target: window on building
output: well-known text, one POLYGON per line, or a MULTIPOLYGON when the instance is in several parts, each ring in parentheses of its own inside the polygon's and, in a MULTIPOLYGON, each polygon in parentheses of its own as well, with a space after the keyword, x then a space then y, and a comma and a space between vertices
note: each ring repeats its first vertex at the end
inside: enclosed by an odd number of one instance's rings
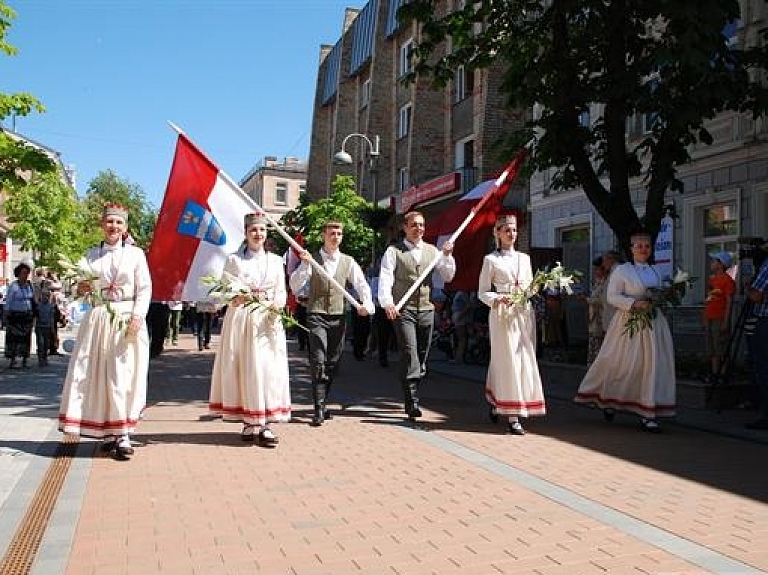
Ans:
POLYGON ((298 185, 298 189, 299 195, 300 197, 306 194, 306 185, 305 183, 301 183, 298 185))
POLYGON ((409 179, 409 173, 408 168, 400 168, 398 176, 398 191, 401 193, 405 192, 410 186, 409 179))
POLYGON ((705 249, 703 261, 699 263, 701 269, 693 271, 692 275, 704 278, 708 277, 709 273, 708 254, 723 251, 736 255, 738 248, 739 221, 738 206, 736 200, 705 207, 702 211, 703 222, 702 223, 705 249))
POLYGON ((472 95, 474 88, 474 71, 467 70, 464 66, 460 66, 457 70, 454 79, 454 103, 457 103, 472 95))
POLYGON ((360 95, 360 109, 365 108, 370 103, 371 87, 371 82, 368 78, 362 85, 360 95))
POLYGON ((400 108, 398 121, 397 136, 398 138, 402 138, 408 135, 410 131, 412 108, 411 104, 408 104, 400 108))
POLYGON ((412 59, 411 52, 413 48, 413 40, 409 39, 401 46, 399 56, 399 76, 404 76, 412 71, 412 59))
POLYGON ((286 182, 277 182, 275 185, 274 201, 276 205, 287 205, 287 191, 288 187, 286 182))

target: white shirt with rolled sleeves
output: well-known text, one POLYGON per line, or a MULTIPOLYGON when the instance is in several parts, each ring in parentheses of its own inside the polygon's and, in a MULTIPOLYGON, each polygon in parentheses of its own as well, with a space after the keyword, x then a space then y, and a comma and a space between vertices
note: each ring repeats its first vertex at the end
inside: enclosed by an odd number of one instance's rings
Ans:
MULTIPOLYGON (((347 278, 355 291, 362 299, 361 304, 371 316, 375 313, 375 307, 372 299, 371 292, 368 282, 362 270, 356 261, 352 259, 350 270, 351 277, 347 278)), ((296 294, 301 293, 309 281, 312 276, 313 268, 309 263, 303 261, 291 275, 289 281, 291 290, 296 294)), ((320 248, 320 253, 323 260, 323 267, 331 277, 335 276, 341 252, 337 251, 332 254, 327 253, 324 249, 320 248)))
MULTIPOLYGON (((398 304, 393 299, 392 290, 394 283, 394 270, 397 258, 394 246, 390 246, 382 256, 378 287, 378 300, 380 306, 385 308, 398 304)), ((445 283, 452 281, 456 272, 456 264, 453 255, 446 255, 440 250, 437 263, 435 266, 434 271, 438 273, 445 283)), ((409 252, 417 263, 421 263, 421 259, 423 254, 423 241, 418 244, 413 243, 408 240, 403 240, 406 246, 409 247, 409 252)))

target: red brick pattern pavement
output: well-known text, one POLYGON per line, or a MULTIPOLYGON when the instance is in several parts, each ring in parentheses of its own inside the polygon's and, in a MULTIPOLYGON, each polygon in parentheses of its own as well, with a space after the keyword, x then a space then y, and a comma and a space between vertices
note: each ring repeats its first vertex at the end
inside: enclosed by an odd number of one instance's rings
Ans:
MULTIPOLYGON (((678 556, 552 500, 424 441, 402 429, 402 408, 392 368, 385 370, 372 361, 357 363, 347 354, 335 394, 356 403, 320 428, 309 427, 305 381, 296 383, 294 422, 274 427, 282 442, 274 451, 240 441, 239 425, 208 418, 206 403, 212 353, 197 354, 188 335, 181 346, 153 365, 153 387, 160 400, 149 407, 135 439, 145 444, 127 464, 99 454, 94 460, 67 570, 70 575, 153 574, 323 574, 534 573, 542 575, 608 573, 708 573, 678 556), (161 362, 174 363, 176 372, 156 375, 161 362)), ((425 425, 429 432, 615 510, 768 572, 768 517, 765 446, 672 427, 659 436, 640 433, 629 420, 605 424, 596 412, 564 404, 550 404, 550 416, 528 423, 529 435, 513 438, 485 421, 480 385, 436 376, 424 387, 425 425)), ((302 358, 295 353, 293 372, 302 376, 302 358)))

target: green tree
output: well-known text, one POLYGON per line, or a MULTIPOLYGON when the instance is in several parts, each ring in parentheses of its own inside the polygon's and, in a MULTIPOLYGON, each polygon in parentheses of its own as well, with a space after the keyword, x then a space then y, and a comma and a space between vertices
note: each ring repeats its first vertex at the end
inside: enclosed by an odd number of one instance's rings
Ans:
MULTIPOLYGON (((24 179, 31 172, 50 172, 55 170, 55 164, 47 154, 38 148, 32 146, 0 129, 0 189, 7 189, 13 186, 22 186, 26 183, 24 179)), ((11 116, 26 116, 33 112, 45 112, 44 105, 31 94, 25 93, 7 94, 0 92, 0 122, 11 116)), ((6 3, 0 0, 0 50, 10 57, 17 53, 17 49, 6 42, 5 37, 16 14, 6 3)))
POLYGON ((80 257, 86 245, 79 214, 81 213, 75 190, 64 182, 58 173, 52 172, 33 174, 29 183, 23 186, 14 186, 9 193, 4 207, 10 222, 14 224, 12 233, 15 240, 19 241, 24 249, 32 251, 36 254, 36 265, 56 268, 59 254, 63 254, 72 259, 80 257))
POLYGON ((540 170, 558 168, 554 186, 561 189, 581 187, 594 207, 626 247, 632 230, 644 225, 655 235, 663 217, 666 191, 684 191, 675 171, 690 160, 689 149, 695 144, 713 142, 703 123, 726 109, 758 115, 766 111, 767 91, 760 81, 768 67, 768 47, 747 48, 730 44, 723 30, 736 24, 740 16, 739 0, 485 0, 467 3, 462 10, 440 16, 435 10, 440 0, 412 0, 399 10, 400 19, 421 21, 422 38, 415 50, 415 74, 430 74, 439 85, 448 82, 461 64, 471 70, 497 66, 503 70, 502 88, 513 108, 529 110, 537 103, 542 108, 541 116, 530 121, 523 132, 513 134, 508 143, 519 146, 535 136, 532 167, 540 170), (651 131, 630 146, 625 139, 627 120, 642 116, 652 121, 651 131), (633 207, 629 182, 641 177, 648 191, 642 218, 633 207), (600 114, 587 125, 579 119, 595 104, 600 114), (445 56, 438 53, 449 41, 452 51, 445 56))
POLYGON ((129 230, 137 245, 145 249, 149 246, 151 240, 157 217, 155 210, 148 202, 141 186, 119 177, 111 170, 101 171, 89 184, 83 202, 86 228, 91 235, 94 242, 99 240, 101 236, 99 225, 104 205, 108 203, 118 203, 128 208, 129 212, 128 224, 129 230))
MULTIPOLYGON (((322 227, 325 222, 332 220, 341 222, 344 226, 344 236, 341 250, 363 264, 370 262, 373 241, 379 236, 370 225, 371 213, 378 213, 372 204, 357 194, 354 180, 351 176, 337 175, 332 183, 332 192, 329 197, 311 202, 306 195, 302 196, 298 207, 284 215, 280 222, 291 236, 301 235, 305 241, 305 247, 310 250, 315 250, 322 246, 322 227)), ((281 242, 283 248, 287 245, 281 242)))

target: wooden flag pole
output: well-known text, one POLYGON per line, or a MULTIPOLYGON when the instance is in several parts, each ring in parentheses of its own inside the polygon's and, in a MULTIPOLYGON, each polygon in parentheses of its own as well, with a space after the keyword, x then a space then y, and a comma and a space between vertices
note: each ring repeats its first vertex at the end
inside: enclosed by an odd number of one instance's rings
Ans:
MULTIPOLYGON (((263 212, 267 220, 274 228, 288 243, 292 247, 298 251, 299 253, 305 251, 284 229, 284 228, 259 206, 254 199, 244 192, 236 182, 225 172, 217 166, 219 174, 233 189, 239 192, 244 200, 253 207, 255 211, 263 212)), ((341 292, 347 301, 357 309, 361 308, 362 304, 355 299, 348 291, 313 258, 309 258, 309 262, 312 266, 313 270, 319 273, 341 292)), ((181 136, 185 137, 203 156, 207 157, 178 126, 168 120, 169 125, 181 136)))
MULTIPOLYGON (((528 147, 532 144, 532 140, 520 151, 481 199, 472 209, 465 219, 446 241, 453 243, 466 228, 476 215, 505 182, 510 175, 513 174, 513 181, 516 176, 518 170, 528 153, 528 147)), ((414 292, 425 280, 434 268, 441 256, 439 254, 425 269, 419 277, 412 285, 395 306, 398 313, 414 292)))

